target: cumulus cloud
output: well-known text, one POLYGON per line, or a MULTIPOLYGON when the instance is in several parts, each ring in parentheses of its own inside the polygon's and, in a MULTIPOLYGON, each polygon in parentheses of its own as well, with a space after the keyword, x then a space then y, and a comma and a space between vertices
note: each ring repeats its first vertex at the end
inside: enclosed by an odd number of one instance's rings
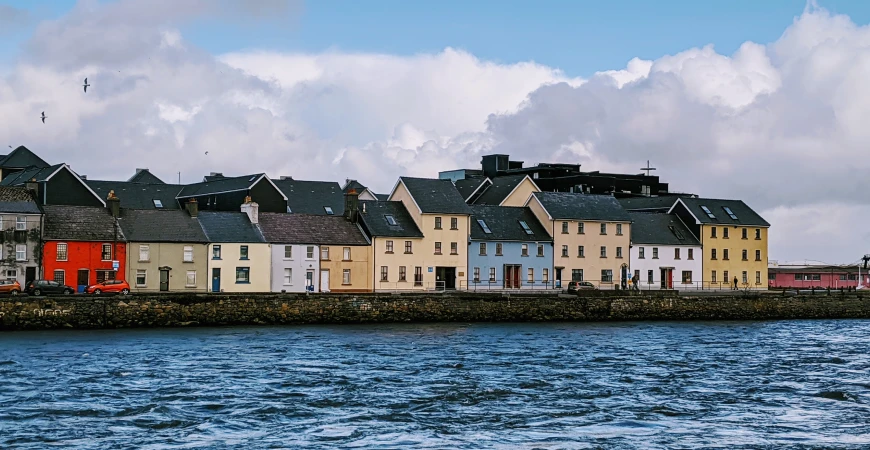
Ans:
POLYGON ((120 0, 112 3, 82 2, 65 17, 41 24, 25 47, 20 61, 0 83, 0 137, 12 145, 25 144, 51 161, 66 161, 93 178, 124 178, 144 164, 168 180, 196 180, 209 170, 241 174, 261 171, 307 179, 358 178, 380 192, 390 189, 398 175, 435 176, 438 170, 478 166, 481 153, 502 152, 527 162, 579 162, 588 170, 637 172, 649 158, 673 190, 745 200, 772 223, 771 257, 775 259, 820 259, 832 262, 853 261, 870 249, 866 225, 870 210, 863 183, 870 163, 864 156, 870 128, 865 125, 870 105, 866 80, 870 74, 870 28, 810 6, 773 44, 746 43, 731 55, 720 54, 710 45, 651 60, 631 59, 625 68, 599 72, 587 80, 570 77, 558 70, 534 63, 500 64, 482 60, 467 52, 449 48, 439 53, 404 56, 334 52, 311 54, 247 51, 215 56, 190 45, 178 30, 181 23, 201 17, 220 18, 300 14, 299 3, 186 0, 120 0), (86 75, 93 86, 85 95, 79 86, 86 75), (37 118, 43 109, 49 117, 45 126, 37 118))
POLYGON ((26 24, 30 20, 30 16, 26 10, 16 8, 10 5, 0 5, 0 35, 2 35, 12 31, 26 24))

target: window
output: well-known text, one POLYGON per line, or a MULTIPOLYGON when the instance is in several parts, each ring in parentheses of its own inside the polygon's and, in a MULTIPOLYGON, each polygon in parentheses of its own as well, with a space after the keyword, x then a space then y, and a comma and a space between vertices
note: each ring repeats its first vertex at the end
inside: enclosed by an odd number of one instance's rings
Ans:
POLYGON ((139 257, 138 261, 142 262, 146 262, 150 260, 150 249, 149 245, 140 245, 139 248, 139 257))
POLYGON ((415 267, 414 282, 416 286, 422 286, 423 275, 422 274, 422 267, 417 266, 419 267, 415 267))
POLYGON ((15 229, 19 231, 26 230, 27 226, 27 224, 26 217, 22 216, 17 216, 16 219, 16 225, 15 229))
POLYGON ((711 271, 711 281, 712 283, 716 283, 717 281, 717 274, 716 270, 712 270, 714 271, 711 271))
POLYGON ((675 250, 674 259, 678 260, 681 259, 680 256, 680 249, 675 247, 674 252, 675 250))
POLYGON ((494 267, 490 267, 489 272, 489 282, 492 283, 496 281, 496 268, 494 267))
POLYGON ((533 232, 525 221, 519 221, 519 223, 527 235, 531 235, 534 234, 533 232))
POLYGON ((478 283, 480 280, 480 268, 478 267, 474 267, 473 272, 473 282, 478 283))
POLYGON ((585 258, 585 246, 581 245, 579 246, 578 247, 578 257, 581 258, 585 258))
POLYGON ((458 230, 458 218, 454 217, 451 217, 450 221, 451 225, 451 230, 458 230))
POLYGON ((600 257, 602 258, 606 258, 607 256, 606 246, 601 246, 600 249, 600 257))
POLYGON ((59 284, 61 285, 65 285, 65 271, 63 270, 55 270, 53 280, 59 284))
MULTIPOLYGON (((212 250, 213 255, 213 259, 217 260, 221 259, 221 246, 219 245, 213 245, 212 250)), ((285 251, 286 253, 286 248, 285 251)))
POLYGON ((250 283, 250 267, 236 267, 236 284, 243 284, 250 283))
POLYGON ((394 245, 392 240, 387 240, 386 243, 386 253, 393 253, 394 245))
POLYGON ((729 260, 729 250, 727 249, 723 249, 723 260, 729 260))
POLYGON ((723 238, 725 239, 729 239, 729 231, 730 231, 727 227, 723 227, 723 238))
POLYGON ((388 267, 386 266, 381 266, 380 275, 380 281, 384 282, 388 281, 388 267))
POLYGON ((343 247, 343 261, 351 261, 351 248, 349 247, 343 247))
POLYGON ((153 199, 152 201, 154 206, 157 208, 163 208, 163 205, 161 200, 157 199, 153 199))
POLYGON ((616 224, 616 235, 623 235, 622 230, 622 224, 616 224))
POLYGON ((583 270, 581 269, 572 269, 571 277, 571 281, 583 281, 583 270))
POLYGON ((529 284, 533 284, 534 282, 534 269, 532 268, 528 268, 527 281, 529 284))
POLYGON ((196 271, 186 271, 186 287, 195 287, 196 285, 196 271))
POLYGON ((645 259, 645 248, 643 247, 639 247, 638 250, 638 258, 641 259, 645 259))
POLYGON ((761 230, 759 229, 755 229, 755 238, 756 240, 760 240, 761 238, 761 230))
POLYGON ((142 269, 137 269, 136 274, 135 283, 137 287, 146 287, 146 280, 147 282, 146 274, 146 270, 142 269))
POLYGON ((450 248, 451 248, 450 254, 453 255, 457 255, 458 253, 458 243, 456 242, 451 242, 450 248))
POLYGON ((585 234, 585 226, 584 222, 579 222, 578 225, 578 234, 585 234))
POLYGON ((308 260, 314 259, 315 249, 315 247, 313 246, 307 246, 306 249, 306 259, 310 259, 308 260))
POLYGON ((746 228, 742 228, 741 231, 742 235, 742 239, 748 239, 748 229, 746 228))
POLYGON ((112 260, 112 245, 110 244, 102 244, 102 246, 101 259, 104 261, 108 261, 112 260))
POLYGON ((747 261, 748 259, 748 252, 745 248, 743 251, 742 249, 742 259, 743 261, 747 261))
POLYGON ((183 262, 193 262, 194 258, 193 251, 193 246, 184 246, 183 249, 183 262))
POLYGON ((108 280, 115 280, 116 273, 112 270, 96 270, 96 278, 98 283, 102 283, 108 280))
POLYGON ((692 271, 682 271, 682 284, 691 284, 692 282, 692 271))
POLYGON ((711 212, 709 208, 703 205, 700 206, 704 213, 711 219, 716 219, 715 215, 711 212))
POLYGON ((390 226, 397 226, 397 223, 393 215, 384 215, 385 219, 390 226))
POLYGON ((17 270, 15 269, 8 269, 5 271, 5 275, 7 279, 16 279, 17 277, 17 270))
POLYGON ((405 282, 406 280, 406 266, 399 266, 399 281, 401 282, 405 282))
POLYGON ((738 220, 738 218, 732 211, 729 207, 725 206, 722 207, 732 220, 738 220))
POLYGON ((648 270, 647 276, 647 280, 648 284, 653 284, 654 282, 654 271, 652 270, 648 270))
POLYGON ((712 238, 716 238, 717 236, 717 227, 713 226, 711 228, 711 233, 710 237, 712 238))
POLYGON ((486 255, 487 249, 487 245, 485 242, 481 242, 479 245, 479 254, 482 255, 486 255))
POLYGON ((487 234, 491 234, 491 230, 483 219, 478 219, 477 222, 485 233, 487 234))
POLYGON ((325 246, 324 246, 322 247, 321 248, 321 260, 323 260, 327 261, 330 259, 329 256, 329 247, 325 246))
POLYGON ((328 206, 324 206, 324 209, 327 215, 334 215, 334 212, 332 208, 328 206))
POLYGON ((755 261, 761 261, 761 250, 756 250, 755 253, 755 261))
POLYGON ((652 259, 658 259, 658 248, 655 248, 654 246, 652 253, 652 259))
POLYGON ((757 284, 761 284, 761 273, 760 271, 756 271, 755 278, 755 283, 757 284))
POLYGON ((623 256, 622 247, 617 247, 616 250, 616 258, 623 258, 623 256))
POLYGON ((568 257, 568 247, 567 245, 563 245, 562 248, 562 257, 568 257))
POLYGON ((283 284, 286 285, 292 285, 292 269, 290 268, 286 268, 284 269, 283 284))
POLYGON ((292 259, 292 246, 290 245, 285 245, 284 248, 284 259, 292 259))
POLYGON ((435 254, 438 255, 442 254, 441 247, 441 242, 435 242, 435 254))
POLYGON ((58 243, 56 247, 57 251, 56 260, 59 261, 67 261, 68 257, 68 248, 66 243, 58 243))
POLYGON ((528 244, 521 244, 521 256, 528 256, 528 244))
POLYGON ((351 283, 351 270, 349 269, 343 269, 342 278, 342 284, 345 285, 350 285, 351 283))
POLYGON ((687 259, 689 260, 693 260, 693 249, 689 248, 691 249, 687 249, 688 257, 687 259))
POLYGON ((247 260, 248 258, 248 247, 247 245, 244 245, 240 246, 240 259, 243 260, 247 260))
POLYGON ((404 246, 405 247, 404 252, 406 254, 412 254, 412 241, 405 241, 404 246))
POLYGON ((729 272, 727 271, 723 271, 723 281, 726 282, 730 282, 729 277, 729 272))
POLYGON ((442 218, 440 217, 435 217, 435 224, 434 228, 437 229, 442 229, 442 218))
POLYGON ((542 282, 544 283, 548 283, 549 281, 549 272, 548 268, 543 268, 542 271, 542 282))
POLYGON ((27 259, 27 245, 25 244, 16 244, 16 261, 26 261, 27 259))
POLYGON ((496 256, 502 256, 503 254, 502 249, 503 251, 503 247, 502 243, 496 243, 496 256))
POLYGON ((613 279, 612 270, 608 269, 605 269, 601 270, 601 281, 607 283, 612 283, 613 279))
POLYGON ((567 234, 568 232, 568 222, 562 222, 562 232, 563 234, 567 234))
POLYGON ((600 226, 600 234, 602 235, 606 235, 607 233, 607 228, 606 223, 601 223, 600 226))
POLYGON ((544 245, 542 244, 538 244, 537 247, 537 256, 540 257, 544 257, 544 245))
POLYGON ((717 250, 715 249, 711 249, 711 258, 712 260, 716 260, 717 258, 717 250))
POLYGON ((747 284, 748 282, 747 272, 745 271, 743 271, 742 274, 742 283, 747 284))

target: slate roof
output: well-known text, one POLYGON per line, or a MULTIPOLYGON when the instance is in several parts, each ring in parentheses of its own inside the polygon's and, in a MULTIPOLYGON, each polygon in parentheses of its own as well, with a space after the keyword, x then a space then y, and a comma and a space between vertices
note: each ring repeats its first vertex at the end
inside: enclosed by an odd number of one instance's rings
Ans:
POLYGON ((331 207, 335 216, 344 214, 344 193, 337 182, 294 180, 290 179, 278 180, 271 180, 288 199, 288 209, 292 213, 326 215, 325 206, 331 207))
POLYGON ((30 180, 34 179, 38 182, 46 181, 47 178, 64 165, 62 164, 58 164, 40 168, 38 167, 34 167, 10 174, 11 175, 5 177, 0 181, 0 185, 9 186, 23 185, 30 180))
POLYGON ((475 190, 483 183, 488 179, 484 178, 475 178, 473 179, 461 179, 454 182, 455 187, 460 193, 464 199, 468 199, 475 190))
POLYGON ((471 230, 471 240, 526 241, 553 241, 545 229, 528 207, 507 207, 488 205, 472 205, 471 230), (519 222, 524 221, 534 234, 527 234, 519 222), (477 220, 483 220, 492 233, 487 234, 477 220))
POLYGON ((283 244, 345 245, 368 245, 369 241, 357 225, 342 216, 332 216, 291 213, 260 213, 259 217, 260 227, 267 242, 283 244))
POLYGON ((390 194, 374 194, 378 201, 388 201, 390 196, 390 194))
POLYGON ((421 238, 423 235, 410 215, 402 202, 396 201, 361 201, 359 217, 364 227, 371 236, 380 237, 406 237, 421 238), (393 226, 388 223, 385 216, 392 215, 397 224, 393 226))
POLYGON ((367 189, 367 187, 363 185, 359 182, 357 180, 351 179, 347 179, 345 185, 342 190, 345 192, 352 188, 356 190, 358 192, 360 192, 367 189))
POLYGON ((176 196, 183 186, 166 184, 151 184, 116 181, 85 180, 86 184, 102 198, 107 198, 109 191, 114 190, 116 196, 120 199, 122 208, 137 209, 155 209, 154 199, 160 200, 164 209, 180 209, 176 196))
POLYGON ((31 194, 27 189, 22 187, 0 186, 0 213, 12 213, 35 214, 41 214, 41 210, 31 194))
POLYGON ((254 174, 235 177, 229 177, 217 178, 211 181, 206 181, 183 186, 177 197, 182 198, 221 193, 248 190, 264 173, 254 174))
POLYGON ((160 210, 128 209, 122 208, 119 223, 128 241, 135 242, 157 242, 206 243, 208 240, 198 220, 189 216, 185 210, 160 210))
POLYGON ((493 205, 498 205, 525 179, 527 175, 523 174, 521 175, 512 175, 496 177, 491 180, 491 185, 487 187, 479 198, 475 200, 474 204, 493 205))
POLYGON ((631 228, 631 244, 642 244, 700 246, 700 242, 690 231, 682 221, 675 215, 664 213, 629 212, 632 221, 631 228))
POLYGON ((240 212, 208 211, 200 211, 197 218, 209 242, 220 243, 262 243, 266 242, 258 226, 250 222, 246 213, 240 212))
POLYGON ((596 195, 576 193, 556 192, 537 192, 533 194, 555 220, 581 220, 627 222, 631 220, 628 214, 614 197, 609 195, 596 195))
POLYGON ((680 199, 698 220, 703 224, 741 225, 746 226, 755 226, 768 227, 771 225, 741 200, 710 199, 706 198, 682 198, 680 199), (716 218, 711 218, 703 211, 702 206, 706 206, 716 218), (729 208, 737 218, 736 220, 731 218, 724 208, 729 208))
POLYGON ((618 201, 627 211, 652 211, 667 212, 680 196, 676 195, 665 195, 663 196, 652 196, 619 198, 618 201))
POLYGON ((43 168, 48 167, 49 164, 30 150, 23 146, 19 146, 7 155, 4 155, 0 160, 0 167, 5 168, 21 168, 21 169, 30 167, 43 168))
POLYGON ((470 214, 471 210, 465 202, 462 196, 454 185, 452 181, 445 179, 436 179, 405 177, 401 177, 400 179, 424 214, 470 214))
MULTIPOLYGON (((85 206, 45 205, 43 208, 45 214, 44 221, 44 238, 50 240, 91 241, 111 242, 116 238, 114 220, 107 208, 85 206)), ((117 227, 117 242, 126 241, 122 229, 117 227)))
POLYGON ((139 183, 156 184, 165 184, 163 181, 154 175, 147 169, 137 169, 136 173, 129 179, 126 181, 131 182, 139 183))

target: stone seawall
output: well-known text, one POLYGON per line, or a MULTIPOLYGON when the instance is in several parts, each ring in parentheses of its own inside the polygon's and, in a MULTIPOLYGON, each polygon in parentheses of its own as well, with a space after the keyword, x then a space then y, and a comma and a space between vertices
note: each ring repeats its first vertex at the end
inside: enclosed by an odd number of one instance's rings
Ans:
POLYGON ((622 294, 592 294, 579 297, 562 295, 455 293, 331 295, 278 294, 216 295, 140 295, 124 297, 19 297, 0 299, 0 331, 70 328, 79 329, 270 324, 338 324, 392 322, 478 322, 680 320, 757 320, 780 319, 870 318, 870 293, 845 293, 835 292, 811 295, 789 295, 771 293, 689 296, 666 292, 629 296, 622 294))

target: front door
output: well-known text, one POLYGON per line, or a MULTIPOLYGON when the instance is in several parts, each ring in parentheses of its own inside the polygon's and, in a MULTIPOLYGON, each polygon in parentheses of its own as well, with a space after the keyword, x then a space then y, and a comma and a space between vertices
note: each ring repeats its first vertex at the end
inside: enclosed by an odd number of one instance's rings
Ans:
POLYGON ((160 269, 160 281, 159 290, 162 291, 168 291, 169 289, 169 270, 164 269, 160 269))
POLYGON ((25 286, 30 285, 28 284, 36 279, 36 267, 26 267, 25 272, 25 286))
POLYGON ((314 271, 312 270, 307 270, 306 273, 306 291, 310 292, 314 292, 314 271))
POLYGON ((673 289, 672 270, 673 269, 667 268, 660 269, 661 273, 661 280, 660 285, 661 289, 668 290, 673 289))
POLYGON ((323 292, 329 292, 329 283, 330 271, 328 270, 321 270, 320 283, 320 291, 323 292))
POLYGON ((79 269, 77 273, 77 292, 84 292, 87 287, 88 287, 90 278, 89 277, 89 269, 79 269))
POLYGON ((212 273, 212 292, 220 292, 221 288, 220 278, 221 278, 221 268, 213 268, 212 273))
POLYGON ((456 277, 456 267, 435 267, 436 279, 436 290, 455 289, 456 277))
POLYGON ((561 288, 562 273, 563 269, 561 268, 555 268, 555 287, 557 288, 561 288))

